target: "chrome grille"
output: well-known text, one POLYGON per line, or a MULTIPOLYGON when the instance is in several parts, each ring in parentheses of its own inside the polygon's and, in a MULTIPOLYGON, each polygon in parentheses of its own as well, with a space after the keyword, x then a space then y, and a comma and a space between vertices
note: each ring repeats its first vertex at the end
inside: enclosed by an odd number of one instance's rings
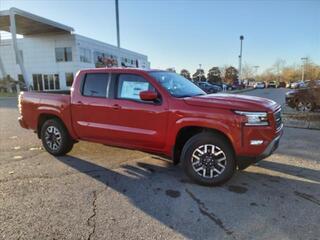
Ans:
POLYGON ((282 124, 281 109, 280 107, 278 110, 274 112, 274 116, 276 128, 277 130, 281 128, 282 124))

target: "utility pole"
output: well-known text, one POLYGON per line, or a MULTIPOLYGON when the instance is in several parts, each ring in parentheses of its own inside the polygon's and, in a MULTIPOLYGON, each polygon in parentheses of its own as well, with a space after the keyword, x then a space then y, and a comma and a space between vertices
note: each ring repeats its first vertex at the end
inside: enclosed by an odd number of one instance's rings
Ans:
POLYGON ((115 0, 115 4, 116 20, 117 35, 117 39, 118 55, 118 59, 117 63, 118 67, 121 66, 121 60, 120 51, 121 53, 120 44, 120 32, 119 15, 119 9, 118 0, 115 0))
POLYGON ((308 57, 303 57, 302 59, 301 57, 302 63, 302 81, 304 81, 305 75, 305 65, 308 60, 308 57))
POLYGON ((244 37, 242 34, 240 37, 240 48, 239 63, 239 69, 238 67, 239 73, 239 83, 241 83, 242 77, 241 73, 242 75, 242 42, 244 38, 244 37))

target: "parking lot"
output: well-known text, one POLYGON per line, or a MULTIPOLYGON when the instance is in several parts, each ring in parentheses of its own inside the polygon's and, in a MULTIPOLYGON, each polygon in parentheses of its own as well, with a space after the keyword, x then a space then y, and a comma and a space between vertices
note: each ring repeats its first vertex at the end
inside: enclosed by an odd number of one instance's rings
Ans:
MULTIPOLYGON (((7 239, 191 239, 319 239, 320 233, 319 225, 320 221, 320 131, 294 128, 286 128, 279 148, 273 155, 257 164, 237 173, 231 181, 220 187, 204 187, 192 184, 183 173, 180 166, 173 166, 170 161, 144 153, 116 148, 85 142, 79 142, 68 156, 56 158, 42 150, 40 140, 30 131, 20 128, 17 121, 18 114, 15 98, 0 98, 0 145, 1 149, 0 162, 0 239, 7 239)), ((263 89, 251 91, 246 94, 272 98, 283 104, 285 89, 263 89)))

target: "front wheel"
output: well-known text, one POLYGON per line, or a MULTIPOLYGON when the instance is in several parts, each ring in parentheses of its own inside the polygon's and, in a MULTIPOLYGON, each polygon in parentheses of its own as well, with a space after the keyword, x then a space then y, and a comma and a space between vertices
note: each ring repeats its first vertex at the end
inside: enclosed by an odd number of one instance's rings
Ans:
POLYGON ((202 185, 212 186, 219 185, 229 180, 233 175, 236 168, 235 158, 232 147, 229 143, 225 138, 218 134, 208 133, 201 133, 194 136, 187 141, 183 148, 181 156, 181 160, 186 174, 194 181, 202 185))
POLYGON ((61 121, 57 119, 49 119, 42 125, 41 132, 41 137, 42 143, 45 149, 51 154, 55 156, 59 156, 64 155, 70 151, 72 151, 71 150, 73 146, 73 141, 70 136, 67 129, 61 121))

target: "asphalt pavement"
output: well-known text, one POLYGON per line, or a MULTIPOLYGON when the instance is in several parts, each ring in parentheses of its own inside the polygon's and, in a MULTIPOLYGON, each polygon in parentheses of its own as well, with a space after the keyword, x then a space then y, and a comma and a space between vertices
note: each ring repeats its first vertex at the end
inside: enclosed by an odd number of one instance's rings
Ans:
POLYGON ((289 91, 290 91, 290 89, 284 88, 267 88, 263 89, 257 89, 250 91, 242 93, 240 94, 244 95, 255 96, 267 98, 271 99, 277 102, 282 105, 286 104, 285 103, 285 93, 289 91))
MULTIPOLYGON (((258 164, 236 174, 228 183, 220 187, 203 187, 192 183, 184 174, 180 166, 173 166, 171 162, 164 159, 137 151, 126 150, 85 142, 77 143, 68 156, 56 158, 50 155, 42 149, 40 141, 33 132, 19 127, 17 121, 18 113, 15 99, 0 99, 0 239, 190 239, 319 239, 320 233, 320 163, 320 131, 286 128, 279 149, 271 156, 258 164)), ((284 97, 282 89, 253 90, 245 94, 269 97, 279 101, 284 97)))

